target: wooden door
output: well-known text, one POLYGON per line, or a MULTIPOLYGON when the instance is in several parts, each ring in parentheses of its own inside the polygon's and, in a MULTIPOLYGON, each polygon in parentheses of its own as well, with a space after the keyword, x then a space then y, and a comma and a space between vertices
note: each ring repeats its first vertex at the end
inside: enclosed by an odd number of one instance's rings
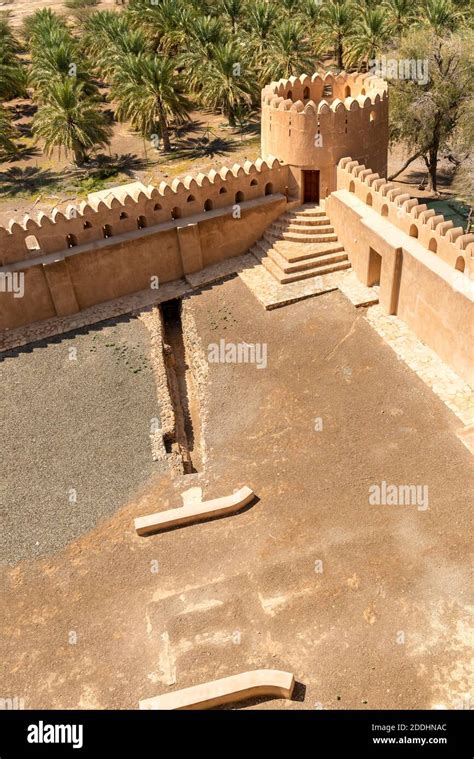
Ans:
POLYGON ((319 203, 319 170, 306 170, 303 172, 304 192, 304 203, 319 203))

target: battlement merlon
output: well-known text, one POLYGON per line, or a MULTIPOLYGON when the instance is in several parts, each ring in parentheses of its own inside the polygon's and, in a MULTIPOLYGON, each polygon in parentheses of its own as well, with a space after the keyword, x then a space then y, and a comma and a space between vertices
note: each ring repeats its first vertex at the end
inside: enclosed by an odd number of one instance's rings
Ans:
POLYGON ((386 81, 379 77, 366 73, 349 74, 345 72, 335 75, 328 73, 324 75, 316 73, 311 76, 304 74, 299 77, 292 77, 273 82, 262 89, 262 107, 268 106, 282 110, 311 111, 317 112, 327 105, 334 111, 339 103, 349 110, 378 102, 388 97, 388 85, 386 81))
POLYGON ((26 215, 21 222, 12 218, 6 227, 0 226, 0 266, 75 247, 148 226, 152 227, 175 219, 184 218, 209 210, 223 208, 245 200, 253 200, 269 194, 285 192, 287 184, 287 171, 275 157, 268 157, 264 159, 258 158, 254 163, 247 161, 242 165, 235 163, 232 167, 223 166, 217 171, 213 169, 206 174, 189 175, 182 179, 176 178, 170 183, 163 182, 157 187, 136 182, 89 194, 87 199, 76 205, 69 205, 64 213, 55 208, 50 215, 39 212, 35 218, 26 215))
POLYGON ((459 271, 474 279, 474 234, 466 234, 462 226, 454 227, 452 220, 446 220, 442 214, 436 214, 435 209, 428 209, 427 205, 412 197, 401 189, 350 157, 346 156, 339 161, 337 169, 337 189, 350 191, 360 200, 370 206, 383 217, 400 229, 419 241, 425 248, 459 271))

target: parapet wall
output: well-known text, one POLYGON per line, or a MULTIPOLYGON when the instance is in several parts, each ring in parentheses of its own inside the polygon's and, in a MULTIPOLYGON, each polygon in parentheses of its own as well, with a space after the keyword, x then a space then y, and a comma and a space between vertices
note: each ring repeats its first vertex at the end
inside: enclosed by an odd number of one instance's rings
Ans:
POLYGON ((153 278, 163 284, 245 252, 262 236, 268 225, 287 208, 288 169, 275 160, 266 162, 259 159, 255 164, 237 165, 194 178, 190 177, 156 188, 133 184, 90 195, 88 201, 64 214, 56 212, 49 216, 42 214, 36 219, 27 218, 21 223, 11 221, 8 229, 0 228, 0 249, 2 284, 0 295, 0 329, 5 330, 58 316, 66 316, 107 301, 150 288, 153 278), (24 294, 20 297, 3 285, 12 274, 24 276, 24 294))
POLYGON ((135 183, 89 195, 88 200, 76 206, 68 206, 65 214, 56 210, 49 216, 40 212, 36 218, 26 217, 21 221, 11 220, 7 228, 0 226, 0 266, 89 244, 148 227, 154 227, 172 220, 184 219, 199 214, 277 193, 284 193, 288 179, 287 172, 274 157, 266 161, 259 158, 255 163, 247 162, 242 166, 237 164, 194 177, 188 176, 183 179, 176 179, 170 184, 162 182, 158 188, 135 183))
POLYGON ((368 169, 349 158, 344 158, 338 168, 338 188, 326 202, 326 209, 339 240, 346 250, 355 273, 366 286, 378 286, 379 302, 386 313, 397 315, 410 326, 418 337, 429 346, 470 385, 474 386, 474 357, 472 347, 474 340, 474 282, 462 270, 463 266, 472 272, 473 237, 453 228, 452 223, 425 212, 422 205, 368 169), (432 239, 438 243, 438 254, 428 248, 432 239), (419 236, 415 237, 414 226, 419 236))
POLYGON ((349 157, 343 157, 337 168, 337 189, 345 189, 352 193, 398 228, 419 241, 425 248, 459 271, 474 279, 474 234, 465 234, 463 227, 454 227, 453 222, 445 220, 444 216, 435 212, 392 183, 383 178, 377 173, 349 157))
POLYGON ((315 74, 311 77, 304 75, 272 83, 262 90, 262 157, 272 155, 291 166, 320 171, 320 196, 325 197, 336 188, 336 165, 342 157, 349 155, 372 167, 382 175, 386 173, 388 141, 388 85, 383 79, 367 74, 348 74, 344 72, 336 76, 315 74))

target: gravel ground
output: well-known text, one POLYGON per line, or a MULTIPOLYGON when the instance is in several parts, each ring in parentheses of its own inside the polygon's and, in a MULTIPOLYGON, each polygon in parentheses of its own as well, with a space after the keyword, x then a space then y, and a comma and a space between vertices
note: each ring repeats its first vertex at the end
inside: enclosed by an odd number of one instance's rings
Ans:
POLYGON ((148 356, 149 342, 147 330, 136 318, 124 318, 99 324, 94 328, 73 333, 2 356, 0 375, 3 391, 0 403, 2 423, 2 470, 0 498, 3 527, 0 544, 0 559, 9 563, 46 554, 62 547, 96 525, 101 518, 112 514, 146 482, 158 465, 152 463, 149 436, 150 418, 158 416, 156 393, 148 356))

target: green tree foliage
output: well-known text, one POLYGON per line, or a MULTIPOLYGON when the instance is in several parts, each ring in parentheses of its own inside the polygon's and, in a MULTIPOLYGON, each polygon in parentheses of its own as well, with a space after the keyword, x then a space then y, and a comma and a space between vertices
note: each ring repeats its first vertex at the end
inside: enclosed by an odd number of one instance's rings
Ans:
POLYGON ((160 51, 169 55, 175 55, 187 47, 188 36, 196 17, 201 14, 196 12, 194 5, 186 0, 161 0, 155 3, 150 3, 150 0, 132 0, 124 15, 134 28, 142 30, 150 43, 152 50, 160 51))
POLYGON ((59 152, 72 153, 76 165, 83 165, 91 151, 106 146, 110 139, 111 130, 100 105, 99 91, 82 52, 78 39, 72 35, 64 20, 47 9, 42 9, 27 19, 24 25, 24 34, 28 42, 31 59, 28 81, 38 108, 33 121, 33 133, 37 141, 41 141, 48 155, 56 148, 59 152))
POLYGON ((21 63, 18 54, 20 51, 20 47, 9 26, 8 17, 4 16, 0 16, 0 100, 8 100, 25 94, 26 76, 24 67, 21 63))
POLYGON ((442 35, 445 31, 453 31, 461 25, 463 17, 463 12, 455 8, 451 0, 425 0, 423 10, 423 23, 431 28, 438 36, 442 35))
POLYGON ((297 76, 313 68, 315 59, 303 23, 299 20, 283 20, 274 28, 269 38, 262 72, 261 81, 277 80, 281 78, 287 78, 292 75, 297 76))
POLYGON ((80 166, 85 162, 91 150, 101 147, 106 147, 110 139, 110 128, 102 111, 97 103, 87 96, 84 83, 78 81, 72 78, 57 79, 52 83, 45 101, 35 115, 33 122, 33 131, 37 139, 42 140, 46 151, 49 155, 56 147, 60 152, 64 149, 66 154, 73 152, 75 165, 80 166))
POLYGON ((239 25, 244 12, 244 0, 220 0, 218 8, 223 17, 230 26, 233 34, 235 34, 239 25))
POLYGON ((347 61, 350 66, 356 65, 359 69, 365 67, 369 61, 381 56, 383 54, 384 48, 391 35, 391 28, 389 18, 384 8, 380 6, 378 7, 367 7, 362 13, 357 15, 354 20, 348 48, 347 61))
POLYGON ((401 58, 422 58, 428 61, 428 83, 424 85, 414 81, 395 81, 391 90, 391 140, 404 142, 413 154, 412 158, 421 157, 424 161, 428 171, 431 189, 437 192, 437 170, 439 158, 443 151, 450 153, 456 143, 467 148, 472 147, 473 83, 472 33, 439 37, 430 29, 415 32, 403 42, 399 52, 401 58))
POLYGON ((170 126, 182 123, 188 119, 192 106, 185 94, 180 75, 176 72, 175 61, 171 58, 148 55, 137 55, 129 54, 123 58, 114 76, 113 93, 118 102, 117 117, 121 120, 129 120, 134 128, 138 130, 144 137, 157 134, 161 137, 165 152, 171 149, 170 137, 170 126))
POLYGON ((419 17, 417 3, 413 0, 385 0, 384 5, 384 9, 387 15, 387 20, 392 33, 399 38, 409 30, 417 21, 419 17))
POLYGON ((0 105, 0 154, 7 155, 13 154, 17 152, 16 141, 18 135, 12 124, 10 115, 4 107, 0 105))
POLYGON ((108 11, 103 11, 94 14, 87 19, 84 24, 84 34, 82 38, 82 47, 95 71, 107 81, 111 82, 115 72, 125 56, 132 55, 147 54, 149 50, 145 33, 139 29, 131 27, 124 16, 108 11))
POLYGON ((228 40, 228 35, 223 32, 218 18, 211 16, 203 16, 198 18, 190 33, 189 48, 180 56, 180 68, 182 68, 184 78, 190 91, 197 94, 202 92, 203 85, 208 75, 208 67, 222 44, 228 40))
POLYGON ((344 54, 347 42, 350 36, 355 13, 355 9, 352 3, 347 0, 330 0, 323 6, 320 18, 320 34, 319 39, 321 50, 333 50, 336 61, 337 67, 342 70, 344 66, 344 54))
MULTIPOLYGON (((472 101, 472 73, 468 59, 469 30, 472 25, 471 0, 219 0, 130 0, 126 7, 107 11, 93 9, 94 0, 68 0, 69 5, 88 6, 85 16, 60 16, 47 7, 24 19, 20 43, 9 27, 7 16, 0 14, 0 100, 5 101, 29 93, 38 109, 34 122, 35 133, 48 151, 56 147, 73 153, 77 163, 83 162, 89 153, 106 145, 110 134, 103 103, 108 100, 118 119, 126 121, 145 138, 157 133, 165 150, 170 148, 173 129, 188 118, 192 108, 207 108, 224 114, 233 127, 259 106, 259 90, 266 82, 313 72, 318 68, 366 70, 369 60, 385 55, 390 58, 429 59, 429 82, 391 81, 392 138, 403 142, 426 162, 434 188, 439 155, 448 155, 454 164, 469 153, 469 105, 472 101)), ((2 108, 3 151, 18 139, 8 115, 13 109, 2 108)))
POLYGON ((230 126, 236 126, 236 114, 243 105, 250 107, 253 101, 258 95, 258 89, 255 79, 255 73, 242 62, 242 51, 235 42, 231 41, 223 45, 216 46, 206 69, 200 92, 201 99, 205 106, 218 110, 227 116, 230 126))

